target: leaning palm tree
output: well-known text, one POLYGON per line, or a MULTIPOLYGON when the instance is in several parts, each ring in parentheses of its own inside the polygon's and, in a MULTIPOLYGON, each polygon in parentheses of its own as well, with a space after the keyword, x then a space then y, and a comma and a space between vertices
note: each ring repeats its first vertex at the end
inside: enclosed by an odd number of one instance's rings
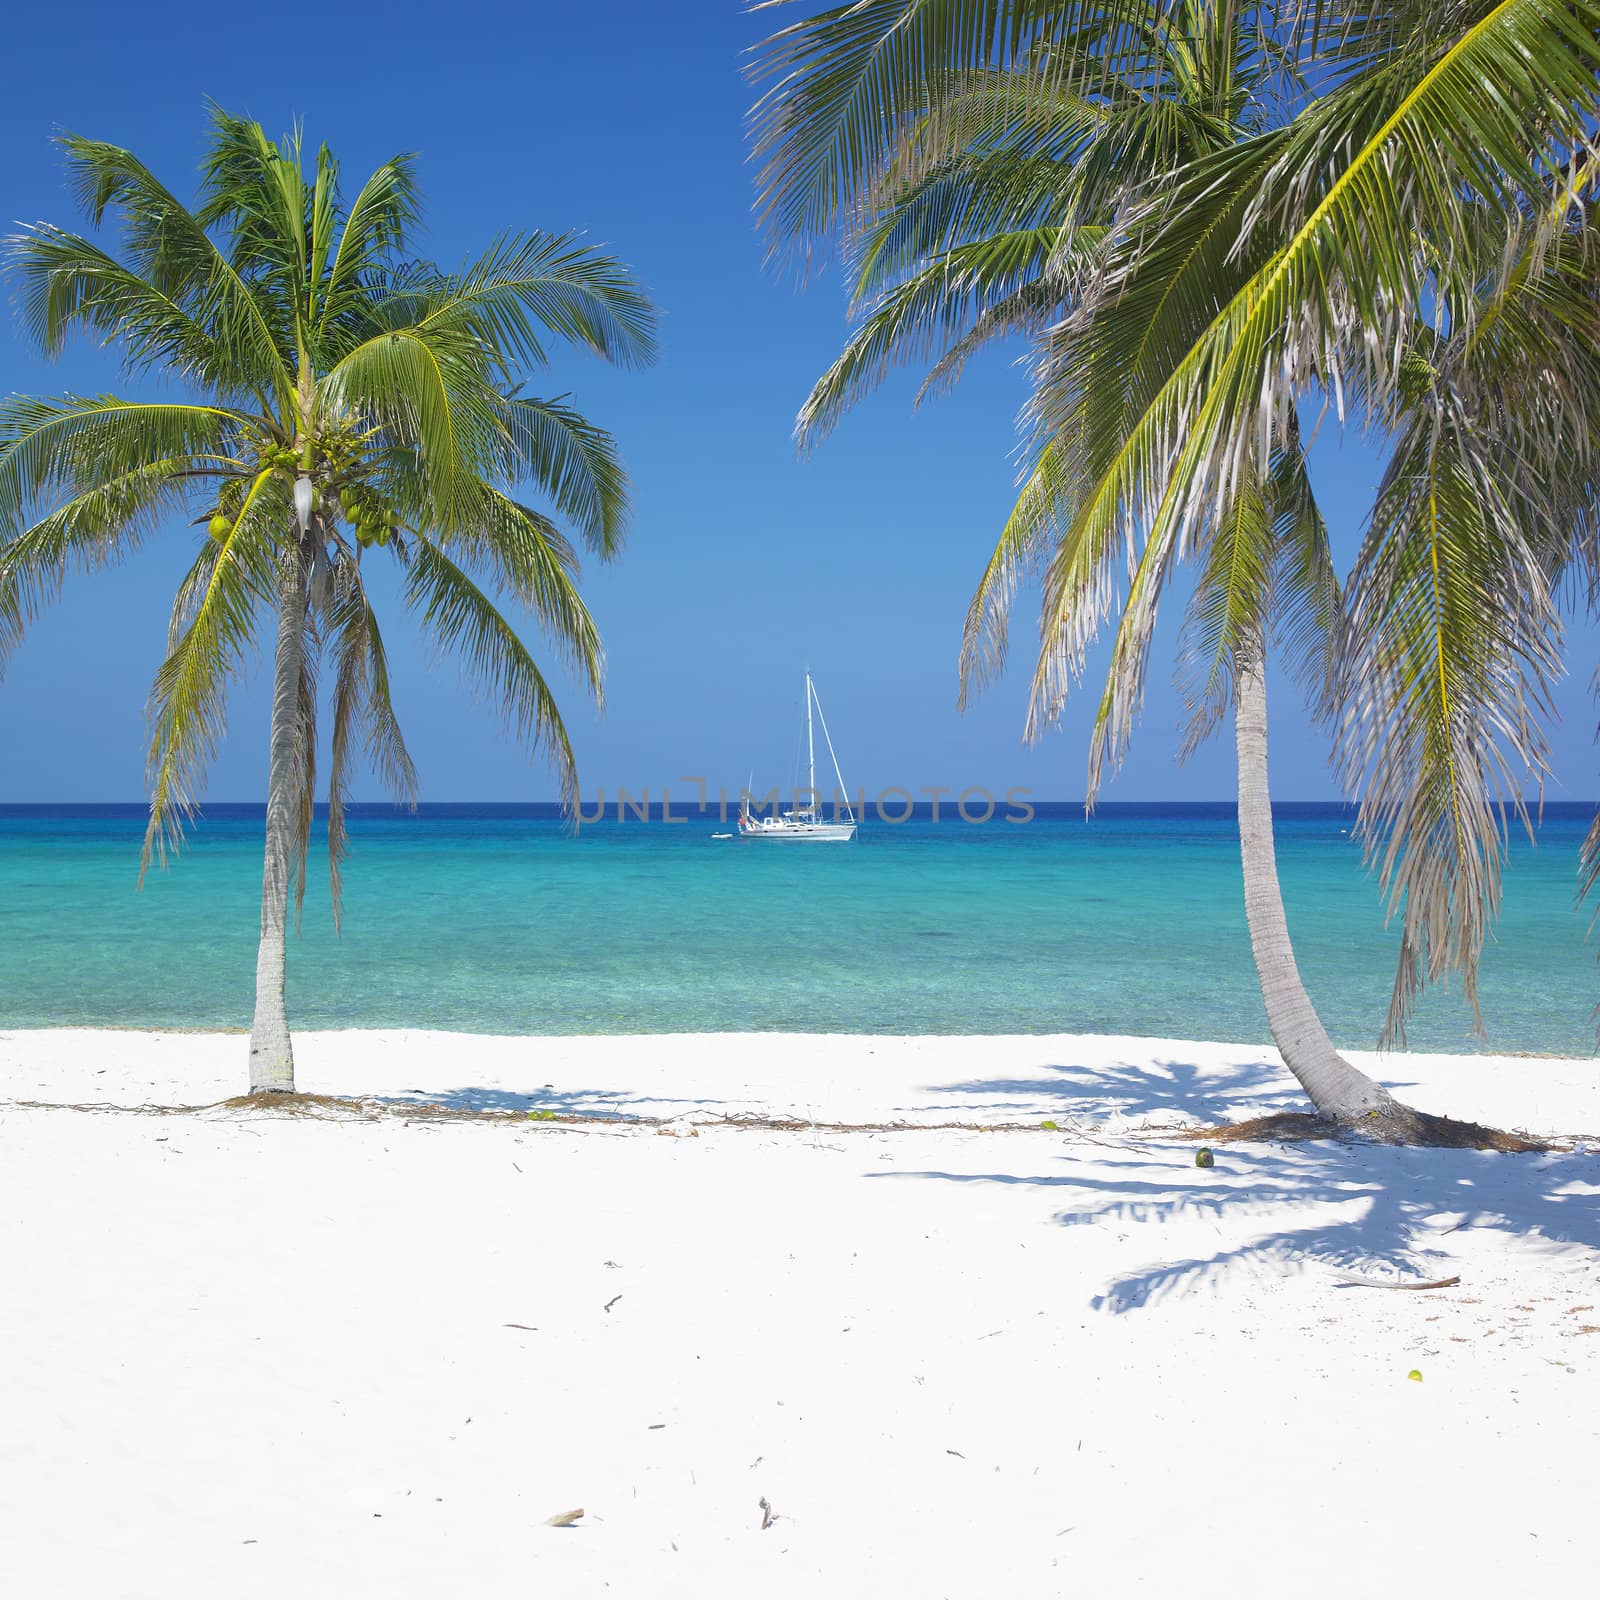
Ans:
MULTIPOLYGON (((914 1, 848 7, 784 31, 772 43, 781 85, 759 111, 758 144, 767 157, 764 210, 779 245, 838 230, 852 266, 858 328, 800 411, 800 439, 811 443, 898 360, 933 358, 923 393, 952 381, 975 349, 1003 335, 1031 335, 1039 352, 1037 424, 1058 479, 1010 520, 972 604, 962 658, 963 701, 1005 662, 1009 607, 1021 572, 1039 563, 1069 497, 1064 479, 1087 480, 1137 394, 1181 348, 1181 335, 1237 285, 1249 262, 1232 258, 1246 174, 1259 173, 1282 128, 1274 109, 1300 86, 1291 54, 1269 28, 1266 7, 1189 0, 1128 6, 1055 6, 1031 28, 1025 5, 1009 8, 1019 29, 1002 43, 982 4, 934 9, 914 1), (1128 294, 1107 287, 1133 217, 1148 218, 1156 196, 1165 221, 1205 216, 1208 228, 1180 229, 1181 251, 1156 249, 1128 294), (1184 175, 1215 160, 1238 168, 1218 228, 1208 194, 1184 175), (1130 363, 1117 339, 1138 332, 1138 354, 1130 363)), ((1272 617, 1301 652, 1315 686, 1327 684, 1339 593, 1295 429, 1290 430, 1230 514, 1195 532, 1203 566, 1185 639, 1195 675, 1190 749, 1235 705, 1246 913, 1269 1023, 1284 1059, 1322 1113, 1349 1118, 1389 1108, 1390 1096, 1336 1052, 1298 975, 1277 880, 1266 769, 1265 644, 1272 617)), ((1107 573, 1064 560, 1050 570, 1056 603, 1076 614, 1068 681, 1111 606, 1107 573)), ((1067 694, 1054 656, 1045 657, 1028 729, 1034 736, 1057 717, 1067 694)), ((1094 802, 1113 718, 1112 759, 1127 741, 1126 705, 1107 698, 1091 760, 1089 802, 1094 802)), ((1143 648, 1135 648, 1120 669, 1143 673, 1143 648)), ((1124 618, 1154 610, 1154 592, 1124 618)))
POLYGON ((363 567, 385 557, 400 569, 403 599, 437 643, 464 656, 520 741, 549 757, 569 798, 577 792, 573 753, 547 678, 492 596, 496 590, 531 611, 560 657, 599 698, 603 662, 599 634, 578 590, 576 551, 551 517, 517 496, 531 484, 602 559, 618 550, 628 512, 627 480, 612 439, 564 401, 522 394, 520 372, 543 365, 551 336, 627 364, 652 357, 653 310, 624 267, 569 235, 505 233, 480 257, 454 272, 408 255, 419 209, 413 157, 385 162, 347 199, 326 147, 308 164, 298 132, 275 146, 256 124, 215 111, 198 206, 188 209, 128 150, 78 137, 63 140, 73 187, 91 223, 120 222, 120 251, 44 222, 11 239, 9 267, 27 332, 52 356, 74 332, 119 345, 125 375, 165 374, 182 386, 184 398, 13 397, 0 406, 0 666, 73 569, 98 569, 192 517, 201 534, 172 608, 166 654, 151 691, 150 813, 141 869, 179 844, 223 729, 226 695, 269 616, 275 620, 267 813, 250 1091, 292 1091, 295 1073, 284 995, 289 897, 303 898, 316 785, 320 666, 332 670, 327 832, 335 921, 346 845, 345 803, 355 762, 364 755, 399 799, 414 797, 417 778, 391 703, 387 656, 363 567))
MULTIPOLYGON (((1186 561, 1201 571, 1189 629, 1207 669, 1198 727, 1233 698, 1240 760, 1241 837, 1252 938, 1275 1039, 1320 1111, 1397 1138, 1439 1134, 1337 1055, 1311 1008, 1293 966, 1273 865, 1264 755, 1267 601, 1291 643, 1310 644, 1319 704, 1344 720, 1347 770, 1364 769, 1363 825, 1405 926, 1392 1032, 1425 949, 1429 976, 1475 965, 1496 870, 1489 779, 1534 752, 1523 732, 1539 684, 1488 659, 1505 640, 1526 647, 1537 669, 1547 581, 1516 603, 1520 562, 1501 551, 1433 573, 1435 598, 1451 585, 1453 603, 1420 610, 1415 583, 1364 585, 1357 636, 1337 630, 1331 569, 1302 480, 1298 408, 1308 400, 1391 430, 1406 411, 1404 372, 1429 321, 1462 333, 1519 278, 1537 299, 1551 240, 1579 193, 1574 177, 1599 108, 1600 6, 1554 0, 1231 3, 1044 4, 1042 0, 861 0, 780 35, 783 78, 767 106, 768 181, 782 226, 803 239, 855 221, 866 173, 888 170, 929 88, 1037 61, 1058 101, 1093 86, 1105 63, 1137 60, 1187 12, 1240 23, 1318 86, 1241 138, 1133 179, 1072 295, 1050 309, 1035 366, 1029 469, 969 618, 964 670, 972 685, 1004 659, 1008 607, 1020 575, 1042 567, 1044 600, 1029 727, 1035 733, 1056 717, 1104 623, 1118 619, 1091 757, 1090 792, 1124 749, 1140 701, 1158 603, 1186 561), (1331 663, 1360 659, 1365 640, 1380 690, 1363 704, 1331 663), (1441 689, 1459 669, 1469 675, 1466 695, 1414 693, 1430 644, 1441 689), (1087 66, 1055 45, 1090 17, 1102 43, 1087 66), (1409 629, 1383 643, 1375 629, 1389 600, 1409 629), (1488 625, 1445 638, 1474 603, 1488 625), (1499 712, 1486 740, 1475 736, 1471 713, 1499 712), (1497 259, 1484 246, 1497 227, 1507 247, 1497 259)), ((1545 514, 1553 497, 1521 495, 1510 515, 1545 514)), ((1368 563, 1378 575, 1416 575, 1416 560, 1368 563)), ((1552 540, 1522 526, 1524 548, 1548 549, 1552 540)), ((1011 106, 1038 103, 1038 91, 1018 90, 1011 106)), ((991 130, 974 154, 1005 143, 991 130)), ((1505 532, 1501 514, 1476 522, 1505 532)))
MULTIPOLYGON (((1470 998, 1484 935, 1497 905, 1506 813, 1526 815, 1522 786, 1544 768, 1539 720, 1559 658, 1558 586, 1592 557, 1596 499, 1593 242, 1594 128, 1600 113, 1600 5, 1593 0, 1488 0, 1343 6, 1327 3, 1303 42, 1322 87, 1275 136, 1191 168, 1182 209, 1153 194, 1108 254, 1105 337, 1092 373, 1078 344, 1039 379, 1039 445, 1008 536, 1021 548, 1034 533, 1050 540, 1036 710, 1071 677, 1102 596, 1133 557, 1100 729, 1113 749, 1136 701, 1158 595, 1204 531, 1234 519, 1297 429, 1299 405, 1317 400, 1395 442, 1361 559, 1332 697, 1344 770, 1362 797, 1361 827, 1402 930, 1401 958, 1384 1037, 1396 1038, 1422 981, 1460 972, 1470 998), (1181 298, 1194 241, 1221 232, 1238 279, 1206 300, 1132 394, 1108 379, 1151 343, 1150 304, 1181 298), (1053 418, 1103 405, 1118 419, 1086 472, 1053 418)), ((1396 1136, 1429 1135, 1430 1125, 1401 1108, 1376 1108, 1396 1136)))

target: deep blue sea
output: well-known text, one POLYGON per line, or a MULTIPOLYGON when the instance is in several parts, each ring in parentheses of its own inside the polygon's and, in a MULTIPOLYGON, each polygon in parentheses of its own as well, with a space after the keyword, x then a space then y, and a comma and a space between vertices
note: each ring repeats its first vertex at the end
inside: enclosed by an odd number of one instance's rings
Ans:
MULTIPOLYGON (((1244 922, 1233 808, 1221 805, 1104 805, 1087 821, 1078 805, 1040 806, 1032 822, 973 825, 921 812, 904 825, 867 821, 855 845, 781 845, 714 840, 716 813, 675 824, 615 817, 571 831, 551 806, 424 806, 414 814, 372 804, 355 808, 342 938, 330 928, 325 865, 315 854, 301 937, 290 948, 290 1013, 299 1028, 411 1026, 499 1033, 659 1032, 763 1029, 913 1033, 1092 1031, 1267 1042, 1244 922)), ((210 806, 177 861, 136 890, 142 807, 0 806, 0 1027, 59 1025, 246 1027, 252 998, 263 811, 258 807, 210 806)), ((1488 1039, 1474 1040, 1459 993, 1429 994, 1409 1032, 1413 1048, 1591 1053, 1599 984, 1587 910, 1574 906, 1577 852, 1593 806, 1548 807, 1536 844, 1514 839, 1497 942, 1486 952, 1482 985, 1488 1039)), ((1373 1044, 1387 1007, 1395 947, 1343 806, 1286 805, 1277 808, 1280 872, 1301 971, 1335 1040, 1352 1048, 1373 1044)))

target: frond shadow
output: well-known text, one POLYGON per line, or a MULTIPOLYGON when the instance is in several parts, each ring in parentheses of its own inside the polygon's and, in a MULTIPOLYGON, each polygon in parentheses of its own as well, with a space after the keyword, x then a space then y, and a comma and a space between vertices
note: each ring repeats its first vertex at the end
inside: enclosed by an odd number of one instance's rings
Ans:
MULTIPOLYGON (((1305 1108, 1304 1097, 1283 1067, 1258 1060, 1201 1066, 1181 1061, 1162 1061, 1088 1066, 1053 1063, 1040 1066, 1041 1077, 976 1079, 930 1086, 929 1094, 965 1096, 968 1104, 981 1099, 1012 1112, 1019 1100, 1060 1121, 1080 1118, 1180 1116, 1208 1125, 1238 1120, 1245 1109, 1256 1115, 1305 1108)), ((932 1102, 930 1109, 949 1109, 932 1102)))
POLYGON ((1484 1151, 1357 1146, 1322 1142, 1270 1149, 1226 1148, 1212 1169, 1195 1168, 1192 1149, 1155 1144, 1128 1147, 1119 1157, 1063 1156, 1060 1173, 874 1173, 866 1176, 1034 1186, 1059 1191, 1068 1204, 1052 1218, 1060 1227, 1128 1228, 1128 1251, 1150 1250, 1143 1263, 1114 1275, 1090 1302, 1095 1309, 1117 1314, 1175 1296, 1216 1290, 1238 1279, 1279 1279, 1313 1269, 1401 1286, 1453 1275, 1451 1244, 1473 1229, 1498 1233, 1508 1247, 1556 1256, 1600 1258, 1600 1209, 1594 1202, 1596 1159, 1581 1153, 1516 1156, 1484 1151), (1198 1222, 1221 1241, 1214 1250, 1158 1257, 1160 1237, 1198 1222))

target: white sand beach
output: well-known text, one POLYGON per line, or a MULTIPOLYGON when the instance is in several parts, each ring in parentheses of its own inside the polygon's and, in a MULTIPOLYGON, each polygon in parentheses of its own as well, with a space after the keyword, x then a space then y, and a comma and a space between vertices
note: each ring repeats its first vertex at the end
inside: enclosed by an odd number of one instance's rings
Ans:
MULTIPOLYGON (((208 1105, 243 1086, 242 1037, 57 1030, 0 1034, 0 1592, 23 1597, 790 1595, 1033 1596, 1492 1594, 1545 1581, 1591 1582, 1600 1551, 1591 1495, 1600 1386, 1600 1167, 1595 1140, 1551 1156, 1267 1145, 1220 1146, 1208 1172, 1173 1129, 1298 1106, 1292 1084, 1262 1048, 1134 1039, 727 1036, 505 1039, 415 1033, 302 1035, 299 1080, 307 1091, 489 1111, 540 1109, 669 1122, 279 1116, 235 1107, 159 1116, 137 1108, 208 1105), (826 1124, 902 1123, 878 1132, 729 1126, 746 1113, 826 1124), (1459 1285, 1407 1293, 1374 1286, 1451 1278, 1459 1285)), ((1540 1133, 1600 1134, 1600 1065, 1592 1061, 1402 1056, 1361 1060, 1416 1105, 1540 1133)))

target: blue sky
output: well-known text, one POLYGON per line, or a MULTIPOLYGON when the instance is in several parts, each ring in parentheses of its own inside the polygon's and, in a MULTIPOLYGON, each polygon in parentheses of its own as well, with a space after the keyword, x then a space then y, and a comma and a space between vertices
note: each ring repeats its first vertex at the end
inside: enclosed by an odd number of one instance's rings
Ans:
MULTIPOLYGON (((1020 744, 1030 651, 973 711, 955 712, 955 660, 964 608, 1008 504, 1015 471, 1013 418, 1024 391, 1013 350, 978 362, 955 396, 913 414, 911 378, 890 384, 805 461, 791 443, 793 414, 845 331, 842 291, 835 275, 799 289, 763 267, 742 123, 753 93, 741 75, 742 53, 773 24, 727 0, 538 0, 531 5, 323 7, 303 26, 235 6, 90 4, 62 13, 27 6, 8 24, 8 94, 0 105, 5 221, 74 221, 51 134, 60 127, 131 146, 183 194, 198 163, 208 96, 278 132, 298 116, 355 178, 395 150, 417 150, 428 200, 426 254, 453 263, 506 227, 583 228, 633 265, 662 310, 663 359, 646 373, 620 373, 568 352, 531 389, 565 393, 619 436, 636 483, 635 526, 622 559, 585 575, 609 655, 607 711, 597 717, 570 687, 563 697, 587 795, 706 774, 713 785, 790 781, 802 670, 813 668, 850 786, 1023 785, 1051 799, 1081 796, 1095 670, 1058 730, 1032 750, 1020 744)), ((180 526, 123 567, 72 582, 64 602, 35 628, 0 686, 0 800, 129 800, 142 794, 145 694, 160 657, 168 601, 197 534, 180 526)), ((398 707, 422 772, 424 799, 553 799, 553 778, 503 739, 491 709, 471 699, 453 664, 436 662, 398 614, 389 625, 398 707)), ((1168 679, 1177 617, 1169 614, 1134 750, 1107 799, 1226 799, 1234 782, 1227 732, 1178 767, 1180 705, 1168 679)), ((1553 799, 1593 795, 1592 630, 1571 639, 1575 674, 1561 693, 1553 799)), ((1281 799, 1333 798, 1325 744, 1282 679, 1273 694, 1274 793, 1281 799)), ((97 392, 120 386, 111 357, 80 345, 53 366, 34 356, 10 321, 0 336, 0 389, 97 392)), ((259 669, 232 702, 229 737, 207 793, 219 801, 264 795, 266 703, 259 669)), ((1368 448, 1326 432, 1317 450, 1318 485, 1342 552, 1353 548, 1379 464, 1368 448)))

